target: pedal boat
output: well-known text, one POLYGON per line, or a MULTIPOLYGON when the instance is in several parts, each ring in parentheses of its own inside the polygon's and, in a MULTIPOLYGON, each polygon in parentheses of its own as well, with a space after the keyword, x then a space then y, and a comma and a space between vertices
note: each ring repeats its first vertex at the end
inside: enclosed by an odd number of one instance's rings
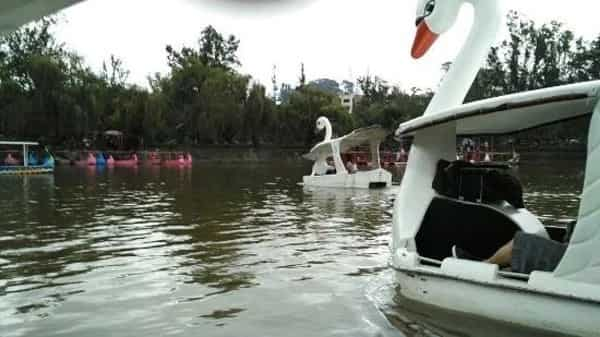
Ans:
POLYGON ((463 5, 471 5, 474 10, 473 25, 464 45, 449 70, 423 116, 402 124, 396 132, 398 136, 410 135, 414 137, 407 167, 393 209, 391 260, 402 296, 408 299, 454 311, 547 331, 584 336, 600 336, 600 172, 600 81, 581 83, 521 93, 463 104, 466 95, 500 29, 503 15, 499 0, 419 0, 417 11, 417 32, 412 51, 413 58, 421 58, 439 37, 453 26, 463 5), (565 254, 554 272, 533 272, 529 274, 518 274, 501 270, 495 265, 451 257, 451 246, 456 245, 480 257, 490 257, 497 249, 511 240, 517 230, 549 237, 548 232, 538 218, 525 209, 515 209, 506 202, 494 204, 473 203, 441 196, 431 187, 439 160, 455 161, 456 136, 511 134, 546 125, 591 115, 585 180, 577 223, 565 254))
POLYGON ((23 159, 22 161, 16 159, 9 153, 0 166, 0 175, 29 175, 53 173, 55 164, 53 156, 46 150, 46 156, 41 162, 28 150, 32 146, 39 146, 38 142, 0 141, 0 146, 16 146, 21 147, 23 159))
POLYGON ((130 168, 138 166, 139 162, 137 155, 134 152, 129 159, 115 159, 113 158, 114 163, 113 165, 117 167, 126 167, 130 168))
MULTIPOLYGON (((168 159, 164 161, 163 162, 164 166, 171 167, 171 168, 176 167, 191 167, 193 163, 193 159, 190 153, 182 154, 184 153, 177 153, 176 155, 176 159, 168 159)), ((174 155, 171 152, 170 156, 174 155)))
POLYGON ((344 188, 381 188, 390 187, 392 183, 392 174, 381 167, 381 163, 379 149, 380 144, 386 137, 388 133, 386 130, 378 126, 374 126, 355 130, 348 134, 339 138, 331 139, 332 131, 330 121, 325 117, 320 117, 317 123, 317 129, 326 129, 325 140, 314 146, 309 153, 302 156, 308 160, 314 161, 313 169, 310 175, 302 177, 304 186, 313 187, 344 188), (372 169, 364 170, 358 170, 352 173, 347 170, 343 162, 341 154, 355 147, 365 144, 369 145, 371 159, 372 169), (331 169, 335 169, 335 173, 331 174, 319 174, 317 167, 322 166, 328 166, 327 160, 332 157, 334 165, 331 169))
MULTIPOLYGON (((402 195, 402 189, 394 207, 393 222, 392 263, 400 288, 400 294, 406 298, 447 309, 554 332, 585 336, 600 336, 600 218, 600 80, 528 92, 471 103, 430 116, 426 116, 401 124, 398 135, 425 135, 434 130, 446 129, 455 130, 456 135, 504 135, 558 122, 592 115, 589 137, 586 172, 577 225, 566 253, 556 270, 552 273, 535 271, 529 275, 504 271, 491 264, 451 258, 451 246, 458 245, 479 256, 488 257, 512 238, 517 230, 550 237, 543 224, 531 213, 525 209, 515 209, 507 203, 491 204, 467 202, 438 195, 430 186, 434 175, 417 162, 409 164, 405 178, 417 179, 428 183, 428 187, 410 192, 410 200, 402 195), (424 203, 427 207, 418 207, 416 203, 424 203)), ((435 161, 445 157, 440 148, 426 144, 419 148, 429 156, 425 160, 435 161)))

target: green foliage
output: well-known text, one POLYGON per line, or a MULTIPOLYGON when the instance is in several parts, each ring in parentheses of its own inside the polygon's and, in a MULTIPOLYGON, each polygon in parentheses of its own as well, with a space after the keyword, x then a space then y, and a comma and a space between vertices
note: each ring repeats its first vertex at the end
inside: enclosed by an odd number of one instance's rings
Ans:
POLYGON ((323 79, 318 79, 310 82, 309 85, 321 90, 329 93, 335 95, 339 95, 343 92, 342 91, 338 82, 334 80, 325 78, 321 78, 323 79))
POLYGON ((523 20, 517 12, 511 11, 507 17, 507 24, 510 35, 509 39, 491 49, 485 66, 479 74, 468 96, 467 101, 476 100, 506 94, 596 79, 600 79, 600 38, 590 43, 580 37, 576 38, 573 32, 564 28, 563 24, 555 21, 538 26, 533 21, 523 20))
POLYGON ((284 144, 308 146, 318 141, 323 135, 315 135, 315 123, 319 116, 324 116, 329 118, 334 127, 334 131, 340 136, 351 130, 353 126, 352 118, 341 104, 339 97, 309 85, 310 86, 301 87, 292 92, 287 103, 283 103, 279 108, 279 125, 276 131, 279 139, 284 144))
MULTIPOLYGON (((127 83, 129 72, 119 58, 111 56, 97 75, 84 65, 82 58, 57 43, 50 32, 54 19, 44 19, 0 39, 0 135, 9 138, 41 139, 56 144, 75 144, 85 138, 100 140, 105 130, 121 130, 128 136, 126 146, 131 147, 171 144, 249 144, 256 146, 267 143, 293 146, 304 145, 316 140, 313 132, 315 119, 321 115, 329 116, 344 132, 352 128, 352 121, 336 96, 303 84, 295 90, 288 85, 282 85, 282 105, 278 106, 268 97, 264 86, 257 83, 250 85, 250 77, 239 73, 235 68, 240 65, 237 55, 239 41, 234 36, 224 37, 210 25, 202 31, 196 48, 186 47, 176 50, 170 46, 166 47, 166 60, 170 70, 166 75, 156 74, 148 78, 149 90, 127 83)), ((302 64, 302 81, 306 81, 302 64)))
MULTIPOLYGON (((234 35, 224 37, 211 25, 202 30, 196 47, 185 46, 178 50, 166 45, 166 60, 169 70, 167 74, 156 74, 148 78, 149 90, 128 83, 129 72, 119 58, 111 55, 98 74, 91 71, 82 58, 56 41, 50 31, 55 19, 47 18, 0 38, 0 137, 35 139, 57 144, 75 144, 84 138, 100 139, 103 131, 117 129, 127 135, 127 147, 154 146, 165 144, 227 144, 293 146, 310 146, 323 137, 314 133, 315 121, 320 116, 327 116, 334 125, 334 132, 341 135, 355 128, 376 124, 392 129, 402 122, 422 114, 433 94, 416 88, 406 91, 390 85, 380 78, 368 75, 357 79, 362 95, 355 97, 352 116, 341 104, 339 93, 351 94, 355 92, 353 83, 322 79, 308 82, 302 62, 297 87, 282 82, 277 103, 268 97, 265 88, 237 70, 240 64, 237 54, 240 42, 234 35)), ((490 50, 485 68, 479 73, 466 100, 473 100, 544 87, 600 78, 600 35, 590 42, 576 36, 557 22, 537 26, 534 22, 521 20, 517 12, 511 12, 508 18, 510 38, 490 50)), ((541 137, 578 137, 583 131, 579 123, 536 134, 541 137)), ((452 64, 446 63, 441 67, 447 71, 452 64)))
POLYGON ((408 92, 402 91, 400 88, 391 86, 377 76, 366 75, 358 79, 358 83, 363 95, 356 104, 353 116, 356 126, 362 127, 377 124, 390 129, 390 131, 399 124, 410 119, 415 118, 422 114, 426 108, 433 94, 430 90, 424 92, 417 88, 413 88, 408 92))
MULTIPOLYGON (((581 37, 576 37, 572 31, 564 28, 563 24, 553 21, 548 24, 537 26, 533 21, 523 20, 517 12, 511 11, 506 19, 510 35, 509 39, 491 49, 486 64, 477 77, 467 97, 467 101, 471 101, 529 90, 537 89, 566 84, 600 79, 600 36, 592 42, 587 42, 581 37)), ((587 121, 575 121, 570 123, 563 123, 532 131, 520 136, 523 138, 535 138, 537 143, 549 143, 571 139, 585 139, 587 121)))

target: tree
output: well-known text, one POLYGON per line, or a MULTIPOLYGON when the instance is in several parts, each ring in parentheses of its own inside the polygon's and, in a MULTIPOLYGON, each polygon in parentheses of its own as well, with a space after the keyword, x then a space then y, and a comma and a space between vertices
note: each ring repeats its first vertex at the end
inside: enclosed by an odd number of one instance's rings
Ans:
POLYGON ((221 67, 227 69, 240 65, 239 61, 236 54, 239 47, 239 40, 233 35, 228 36, 226 40, 219 32, 217 32, 213 26, 209 25, 201 32, 201 36, 198 42, 199 44, 199 56, 203 63, 212 67, 221 67))
POLYGON ((122 60, 118 58, 114 55, 111 54, 108 66, 105 60, 102 65, 101 78, 106 82, 112 87, 125 87, 129 76, 130 72, 124 68, 122 60))
POLYGON ((342 91, 338 82, 334 80, 325 78, 321 78, 323 79, 318 79, 310 82, 309 85, 314 87, 315 88, 329 93, 334 95, 338 95, 342 93, 342 91))
POLYGON ((383 80, 377 76, 373 77, 370 75, 366 75, 359 78, 358 83, 364 97, 361 101, 364 104, 382 103, 383 104, 388 96, 390 88, 388 84, 383 80))
POLYGON ((306 82, 306 78, 305 74, 304 63, 301 63, 301 67, 299 79, 299 86, 300 88, 305 86, 306 82))
POLYGON ((340 135, 351 130, 353 126, 352 118, 343 107, 338 97, 311 86, 306 86, 297 89, 291 92, 288 102, 280 105, 278 111, 279 121, 285 122, 278 126, 279 129, 275 131, 278 136, 280 143, 289 144, 296 144, 300 143, 304 146, 309 146, 317 141, 317 137, 314 132, 315 122, 319 116, 327 116, 335 125, 334 130, 340 134, 340 135))
POLYGON ((264 136, 264 131, 269 128, 272 120, 272 106, 271 102, 267 97, 265 87, 257 83, 254 83, 251 88, 245 105, 244 114, 245 112, 244 124, 246 132, 254 146, 256 147, 260 146, 261 141, 264 136))
POLYGON ((289 98, 293 90, 291 85, 286 83, 282 83, 279 95, 279 99, 280 103, 287 103, 289 102, 289 98))

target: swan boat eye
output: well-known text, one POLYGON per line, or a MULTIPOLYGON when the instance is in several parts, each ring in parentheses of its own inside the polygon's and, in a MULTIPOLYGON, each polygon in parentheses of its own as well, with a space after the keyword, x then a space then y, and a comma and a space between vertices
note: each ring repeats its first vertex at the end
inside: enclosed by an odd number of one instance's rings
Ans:
POLYGON ((432 14, 435 8, 435 0, 429 0, 424 7, 423 11, 423 15, 418 17, 416 21, 416 25, 418 26, 424 19, 432 14))
POLYGON ((432 14, 435 8, 435 0, 429 0, 425 6, 424 10, 423 17, 426 17, 432 14))

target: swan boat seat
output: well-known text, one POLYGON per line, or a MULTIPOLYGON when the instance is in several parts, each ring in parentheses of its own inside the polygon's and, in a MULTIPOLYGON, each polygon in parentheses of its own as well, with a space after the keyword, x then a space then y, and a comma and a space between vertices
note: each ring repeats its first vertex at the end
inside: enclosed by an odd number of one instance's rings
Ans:
POLYGON ((509 166, 490 163, 474 164, 462 161, 449 162, 440 159, 432 185, 436 193, 427 210, 415 239, 417 251, 422 257, 439 261, 451 256, 451 246, 456 245, 483 259, 492 256, 496 250, 511 240, 519 230, 549 238, 542 223, 524 208, 521 183, 509 171, 509 166))
MULTIPOLYGON (((456 135, 464 136, 485 135, 503 135, 515 133, 539 126, 582 117, 589 115, 596 102, 597 89, 600 81, 569 85, 523 93, 471 103, 431 116, 423 116, 402 124, 396 134, 403 136, 414 135, 415 132, 447 123, 453 123, 456 128, 456 135)), ((484 258, 491 256, 497 249, 512 239, 515 231, 519 230, 549 238, 550 236, 541 222, 526 209, 517 209, 506 203, 489 204, 449 198, 434 191, 434 196, 428 205, 414 236, 414 243, 418 254, 422 257, 441 261, 450 256, 452 245, 457 245, 477 256, 484 258)))
POLYGON ((491 204, 472 202, 437 195, 432 201, 425 215, 419 231, 415 237, 417 252, 423 257, 440 261, 451 256, 451 248, 454 244, 465 249, 477 257, 486 258, 494 254, 496 250, 511 240, 516 232, 520 230, 548 238, 548 236, 543 225, 535 216, 525 209, 517 209, 506 202, 491 204))

